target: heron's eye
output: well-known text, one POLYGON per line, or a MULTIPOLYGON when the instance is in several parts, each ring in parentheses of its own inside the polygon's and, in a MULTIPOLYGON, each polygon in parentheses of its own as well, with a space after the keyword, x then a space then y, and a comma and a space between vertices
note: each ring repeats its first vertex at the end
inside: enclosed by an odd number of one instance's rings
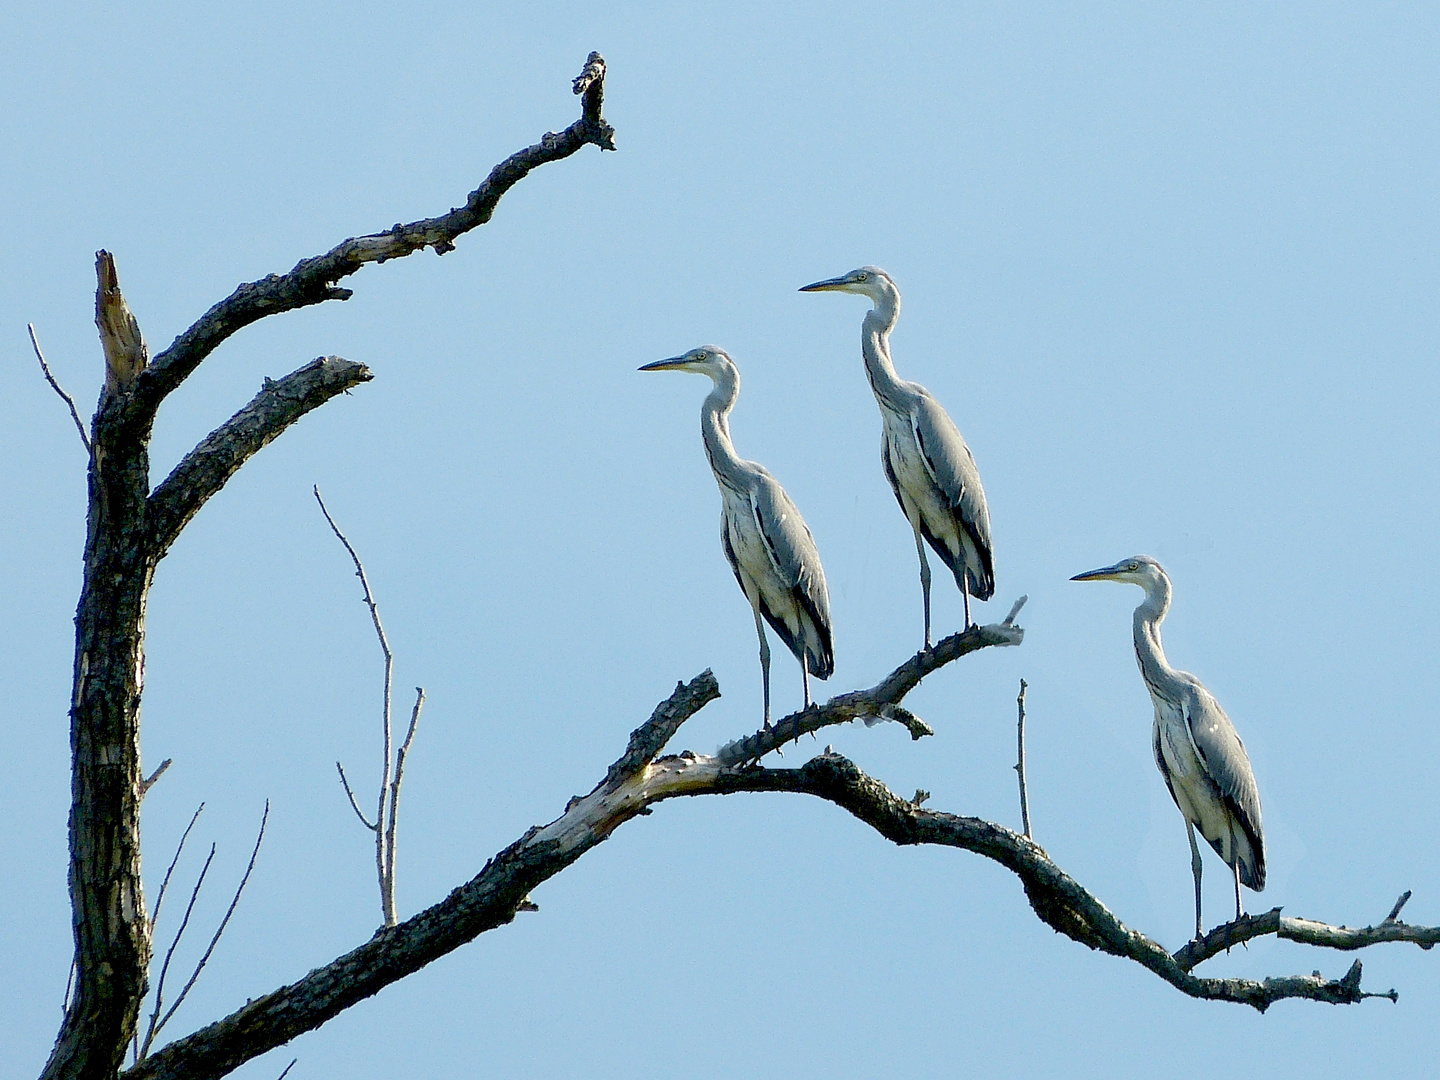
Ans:
POLYGON ((868 280, 869 275, 865 272, 861 272, 856 275, 856 282, 862 282, 868 280))

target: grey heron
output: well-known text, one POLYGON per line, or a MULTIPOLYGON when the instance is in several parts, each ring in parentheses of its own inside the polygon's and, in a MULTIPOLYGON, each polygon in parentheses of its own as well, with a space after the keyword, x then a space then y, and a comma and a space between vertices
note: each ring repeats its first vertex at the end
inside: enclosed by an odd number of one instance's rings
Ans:
POLYGON ((826 582, 817 547, 798 509, 781 486, 762 465, 738 457, 729 433, 728 416, 738 396, 740 380, 737 365, 721 347, 704 345, 680 356, 641 366, 640 371, 678 370, 708 375, 715 385, 700 409, 703 444, 722 497, 721 537, 723 550, 741 588, 752 607, 760 643, 765 727, 770 727, 769 647, 761 617, 793 652, 801 666, 805 709, 810 707, 809 674, 825 680, 833 673, 832 631, 826 582))
POLYGON ((930 571, 924 545, 927 541, 951 571, 963 595, 965 628, 971 626, 970 599, 988 600, 995 590, 990 522, 985 495, 972 454, 953 421, 924 386, 898 378, 890 355, 889 336, 899 318, 900 294, 892 279, 878 267, 866 266, 839 277, 806 285, 801 292, 838 291, 867 296, 874 304, 862 322, 862 353, 866 372, 883 417, 882 464, 893 491, 914 532, 922 584, 925 648, 931 646, 930 571))
POLYGON ((1172 585, 1161 565, 1149 556, 1135 556, 1113 565, 1074 576, 1075 581, 1110 580, 1135 584, 1145 589, 1145 600, 1135 609, 1133 627, 1136 659, 1153 702, 1155 715, 1151 741, 1156 763, 1186 823, 1195 886, 1196 938, 1204 936, 1201 915, 1201 858, 1195 837, 1196 828, 1231 869, 1234 877, 1237 919, 1242 915, 1241 884, 1259 893, 1265 886, 1265 860, 1260 798, 1248 755, 1229 717, 1195 675, 1171 668, 1164 654, 1159 628, 1170 606, 1172 585))

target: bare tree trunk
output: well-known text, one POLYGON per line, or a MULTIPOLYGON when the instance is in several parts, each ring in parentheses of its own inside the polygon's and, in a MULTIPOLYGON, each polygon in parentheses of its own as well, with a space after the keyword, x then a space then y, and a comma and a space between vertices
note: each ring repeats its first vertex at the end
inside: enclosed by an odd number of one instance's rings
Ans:
POLYGON ((71 723, 73 765, 69 881, 74 926, 76 976, 73 995, 44 1077, 111 1077, 119 1068, 125 1045, 134 1033, 140 1002, 146 990, 151 944, 141 882, 139 811, 142 782, 139 742, 145 603, 154 568, 145 555, 145 514, 149 488, 149 425, 129 431, 124 406, 125 392, 145 363, 143 342, 121 340, 115 324, 134 326, 119 291, 112 259, 103 251, 97 257, 97 317, 107 354, 107 381, 93 422, 83 586, 78 607, 71 723))

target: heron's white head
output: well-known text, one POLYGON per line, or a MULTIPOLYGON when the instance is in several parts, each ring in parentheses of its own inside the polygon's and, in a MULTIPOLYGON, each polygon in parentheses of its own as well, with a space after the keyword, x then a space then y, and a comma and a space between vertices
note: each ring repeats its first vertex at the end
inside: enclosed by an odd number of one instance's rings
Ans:
POLYGON ((720 346, 706 345, 691 350, 680 356, 654 362, 640 367, 639 371, 656 371, 675 370, 707 375, 717 382, 733 378, 738 380, 738 369, 728 354, 720 346))
POLYGON ((1161 565, 1153 558, 1143 555, 1135 555, 1111 566, 1075 575, 1071 581, 1093 581, 1106 580, 1135 584, 1145 589, 1148 594, 1159 591, 1163 585, 1168 586, 1169 579, 1161 565))
POLYGON ((863 266, 843 276, 816 282, 801 288, 801 292, 840 291, 866 296, 878 304, 888 295, 898 298, 898 290, 893 281, 886 272, 876 266, 863 266))

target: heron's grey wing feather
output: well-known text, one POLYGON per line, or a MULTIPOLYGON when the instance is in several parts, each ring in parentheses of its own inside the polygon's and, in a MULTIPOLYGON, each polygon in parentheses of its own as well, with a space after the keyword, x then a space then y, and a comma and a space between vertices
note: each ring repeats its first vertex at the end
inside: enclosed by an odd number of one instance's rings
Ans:
POLYGON ((1250 888, 1263 889, 1265 874, 1262 820, 1260 798, 1248 755, 1232 723, 1213 696, 1196 681, 1184 698, 1185 716, 1192 738, 1207 771, 1246 834, 1256 858, 1250 888))
POLYGON ((931 478, 948 501, 958 525, 970 536, 984 564, 982 580, 975 582, 973 593, 978 599, 988 599, 993 594, 994 582, 990 520, 984 491, 973 456, 958 429, 943 408, 923 387, 916 386, 917 394, 911 410, 911 419, 917 445, 931 478))
MULTIPOLYGON (((811 673, 827 679, 834 670, 828 590, 817 546, 798 509, 780 484, 767 474, 762 474, 752 492, 752 503, 757 525, 777 575, 815 625, 822 640, 822 655, 814 657, 817 669, 811 673)), ((766 612, 767 619, 795 653, 799 654, 788 630, 783 623, 766 612)))

